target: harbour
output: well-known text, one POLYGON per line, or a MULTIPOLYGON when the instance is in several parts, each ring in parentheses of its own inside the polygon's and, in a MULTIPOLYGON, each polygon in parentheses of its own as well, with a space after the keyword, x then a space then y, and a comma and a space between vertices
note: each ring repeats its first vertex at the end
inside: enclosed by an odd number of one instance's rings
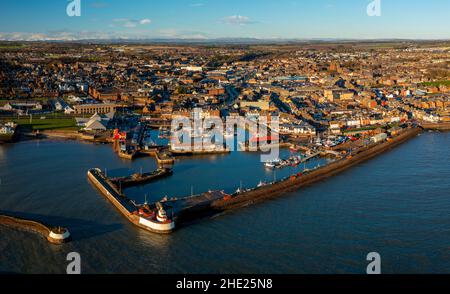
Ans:
MULTIPOLYGON (((182 225, 185 220, 194 220, 205 215, 212 215, 272 198, 324 179, 334 175, 350 167, 369 159, 414 137, 421 133, 422 128, 409 126, 389 138, 385 135, 381 141, 375 137, 372 144, 356 149, 342 157, 337 152, 330 152, 334 155, 338 154, 340 158, 322 167, 318 166, 311 170, 309 169, 279 180, 275 180, 267 185, 261 182, 258 186, 243 190, 241 186, 234 194, 227 194, 222 190, 214 191, 210 190, 201 194, 178 198, 174 197, 170 198, 166 197, 162 200, 149 205, 145 202, 147 213, 151 214, 152 225, 143 226, 140 218, 134 218, 139 215, 137 208, 144 206, 137 205, 122 194, 121 183, 125 180, 111 180, 99 169, 90 169, 87 176, 101 192, 134 224, 151 231, 164 234, 172 232, 177 224, 182 225), (163 222, 170 222, 170 229, 158 222, 154 215, 164 215, 163 222), (166 212, 169 208, 173 216, 167 217, 166 212), (124 206, 133 204, 135 208, 129 209, 124 206)), ((302 159, 297 158, 295 166, 308 161, 320 155, 322 152, 316 152, 302 159)), ((158 176, 158 171, 163 175, 168 170, 159 170, 154 174, 158 176)))
MULTIPOLYGON (((1 206, 9 212, 22 211, 40 215, 39 219, 69 227, 74 241, 63 246, 63 252, 53 252, 48 245, 31 235, 1 227, 0 247, 4 248, 0 270, 9 271, 60 273, 65 269, 65 252, 76 250, 85 255, 84 272, 99 272, 178 273, 186 271, 197 273, 225 272, 252 273, 332 273, 338 269, 343 273, 359 273, 365 262, 359 257, 376 248, 386 255, 385 272, 403 272, 426 273, 430 271, 446 273, 448 269, 444 265, 450 261, 446 255, 447 233, 446 216, 450 211, 450 206, 443 192, 448 190, 448 133, 424 133, 395 148, 315 185, 308 185, 296 192, 291 192, 260 205, 254 205, 187 226, 173 234, 160 236, 133 226, 106 200, 86 180, 86 171, 94 165, 108 168, 108 176, 115 177, 131 174, 145 166, 145 171, 158 169, 157 164, 149 158, 139 158, 132 162, 119 159, 108 145, 95 145, 69 141, 30 141, 0 147, 1 206), (26 187, 22 181, 33 178, 35 166, 40 166, 40 181, 31 180, 26 187), (261 262, 261 256, 277 255, 277 261, 261 262), (426 230, 429 222, 443 223, 432 232, 426 230), (237 252, 231 248, 249 245, 253 251, 237 252), (267 216, 276 212, 288 218, 289 222, 267 216), (26 250, 30 246, 38 247, 39 256, 31 255, 26 250), (111 242, 117 243, 119 248, 129 248, 127 252, 111 248, 111 242), (50 266, 33 268, 27 267, 31 262, 50 266), (55 182, 49 172, 58 174, 61 180, 55 182), (61 161, 70 162, 70 168, 61 168, 61 161), (367 240, 357 246, 349 240, 367 240), (20 193, 12 188, 17 185, 25 187, 20 193), (105 251, 110 252, 108 261, 102 258, 105 251), (68 152, 72 154, 74 159, 62 157, 68 152), (281 248, 290 248, 282 254, 281 248), (424 255, 418 252, 436 252, 424 255), (213 252, 221 252, 221 258, 213 252), (18 255, 24 256, 18 263, 18 255), (248 235, 255 236, 250 242, 248 235), (410 267, 412 260, 417 266, 410 267), (110 268, 111 262, 118 265, 110 268), (423 266, 433 263, 434 267, 423 266), (260 235, 261 227, 265 233, 260 235)), ((137 203, 148 201, 157 201, 168 195, 189 195, 194 185, 194 195, 201 191, 224 189, 232 194, 242 182, 243 189, 255 187, 259 181, 272 182, 276 171, 277 178, 290 177, 290 170, 267 171, 260 163, 260 169, 254 169, 260 157, 255 154, 238 152, 229 155, 186 159, 174 166, 174 175, 142 187, 130 187, 125 193, 137 203), (238 162, 244 164, 241 171, 232 168, 238 162)), ((281 156, 288 157, 290 151, 283 151, 281 156)), ((307 167, 311 169, 318 164, 313 162, 307 167)))

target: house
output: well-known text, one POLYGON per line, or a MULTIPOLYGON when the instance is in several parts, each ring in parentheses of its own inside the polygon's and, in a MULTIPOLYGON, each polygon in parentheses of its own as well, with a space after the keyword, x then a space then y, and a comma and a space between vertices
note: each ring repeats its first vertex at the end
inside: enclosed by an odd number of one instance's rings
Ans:
POLYGON ((289 123, 281 124, 280 127, 280 133, 285 134, 287 134, 299 136, 315 136, 316 132, 315 128, 308 124, 304 122, 300 123, 289 123))

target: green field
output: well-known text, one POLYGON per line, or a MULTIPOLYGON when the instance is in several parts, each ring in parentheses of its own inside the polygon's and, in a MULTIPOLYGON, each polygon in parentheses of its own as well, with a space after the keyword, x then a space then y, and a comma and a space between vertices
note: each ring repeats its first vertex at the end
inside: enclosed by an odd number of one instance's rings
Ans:
POLYGON ((53 130, 74 130, 76 131, 80 129, 76 124, 75 119, 46 119, 32 118, 31 123, 29 118, 25 119, 19 119, 14 121, 21 127, 30 130, 35 131, 40 130, 38 131, 53 130))
POLYGON ((3 43, 1 44, 0 45, 0 50, 7 50, 22 49, 26 47, 28 47, 24 44, 9 44, 3 43))
POLYGON ((433 87, 437 87, 442 85, 445 86, 450 86, 450 80, 447 80, 443 81, 429 82, 421 83, 421 86, 433 87))

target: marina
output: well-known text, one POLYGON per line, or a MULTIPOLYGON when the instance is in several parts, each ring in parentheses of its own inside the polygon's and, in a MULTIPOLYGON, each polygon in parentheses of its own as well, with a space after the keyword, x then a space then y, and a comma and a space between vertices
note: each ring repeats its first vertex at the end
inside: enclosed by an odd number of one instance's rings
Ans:
MULTIPOLYGON (((279 196, 285 193, 327 178, 361 162, 369 159, 389 149, 394 147, 419 134, 422 130, 417 127, 411 127, 403 130, 389 140, 377 140, 368 145, 353 151, 345 157, 331 162, 323 167, 319 165, 311 169, 303 169, 303 171, 280 180, 275 180, 268 184, 261 181, 258 186, 245 189, 241 185, 235 193, 229 195, 223 191, 209 191, 201 194, 188 197, 165 197, 160 201, 148 205, 146 200, 145 206, 137 205, 125 196, 117 185, 130 179, 110 179, 98 169, 93 169, 88 172, 88 177, 111 202, 134 224, 151 231, 158 233, 165 233, 172 232, 175 228, 175 224, 182 226, 185 222, 200 218, 206 215, 212 215, 264 200, 279 196), (165 216, 168 209, 172 212, 169 229, 166 224, 154 223, 154 216, 161 211, 165 216), (144 225, 141 219, 141 210, 135 210, 140 207, 147 207, 147 214, 153 217, 153 223, 144 225), (158 208, 156 210, 148 207, 158 208)), ((292 157, 287 160, 272 163, 274 167, 290 165, 297 166, 322 154, 318 151, 302 159, 298 156, 292 157)), ((153 175, 166 172, 159 170, 153 175)), ((143 218, 147 222, 152 220, 143 218)))

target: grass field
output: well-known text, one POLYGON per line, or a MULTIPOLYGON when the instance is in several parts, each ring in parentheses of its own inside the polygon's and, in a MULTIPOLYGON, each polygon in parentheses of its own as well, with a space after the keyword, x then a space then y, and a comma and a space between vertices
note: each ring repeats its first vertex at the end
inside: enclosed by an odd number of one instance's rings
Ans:
POLYGON ((24 44, 6 44, 2 43, 1 45, 0 43, 0 50, 9 50, 18 49, 22 49, 26 47, 28 47, 24 44))
POLYGON ((450 86, 450 80, 446 80, 444 81, 428 82, 423 83, 421 84, 422 86, 433 87, 437 87, 442 85, 445 86, 450 86))
POLYGON ((53 130, 80 130, 76 123, 75 119, 45 119, 33 118, 31 122, 29 118, 25 119, 19 119, 14 121, 23 128, 35 131, 40 130, 38 131, 53 130))

